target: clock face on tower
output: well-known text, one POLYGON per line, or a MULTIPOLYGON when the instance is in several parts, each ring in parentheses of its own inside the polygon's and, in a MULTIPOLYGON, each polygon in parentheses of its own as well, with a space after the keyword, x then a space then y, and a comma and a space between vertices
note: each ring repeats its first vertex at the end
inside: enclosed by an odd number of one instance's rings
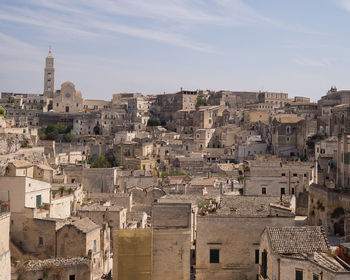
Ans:
POLYGON ((66 93, 65 96, 66 98, 70 98, 71 96, 71 94, 70 93, 66 93))

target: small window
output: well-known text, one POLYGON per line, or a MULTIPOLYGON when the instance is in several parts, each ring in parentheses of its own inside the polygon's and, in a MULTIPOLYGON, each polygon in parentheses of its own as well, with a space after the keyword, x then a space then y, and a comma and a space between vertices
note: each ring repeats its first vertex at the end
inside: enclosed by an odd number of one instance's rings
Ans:
POLYGON ((319 280, 319 275, 313 274, 313 280, 319 280))
POLYGON ((75 275, 70 275, 69 278, 69 280, 75 280, 75 275))
POLYGON ((297 177, 297 173, 293 173, 293 176, 296 177, 297 177))
POLYGON ((255 251, 255 264, 259 264, 259 251, 257 248, 255 251))
POLYGON ((93 251, 96 252, 97 250, 97 242, 95 239, 93 242, 93 251))
POLYGON ((43 237, 39 237, 38 240, 38 244, 39 246, 43 246, 43 237))
POLYGON ((295 279, 298 280, 303 280, 303 272, 304 271, 300 270, 297 269, 295 273, 295 279))
POLYGON ((291 190, 293 196, 295 193, 295 189, 293 188, 291 190))
POLYGON ((307 174, 305 172, 304 177, 307 177, 307 174))
POLYGON ((266 187, 262 187, 262 194, 266 194, 266 187))
POLYGON ((219 249, 210 249, 210 263, 219 263, 219 249))
POLYGON ((282 173, 281 176, 286 176, 286 174, 284 173, 282 173))
POLYGON ((285 188, 283 186, 281 189, 281 195, 284 195, 285 193, 285 188))

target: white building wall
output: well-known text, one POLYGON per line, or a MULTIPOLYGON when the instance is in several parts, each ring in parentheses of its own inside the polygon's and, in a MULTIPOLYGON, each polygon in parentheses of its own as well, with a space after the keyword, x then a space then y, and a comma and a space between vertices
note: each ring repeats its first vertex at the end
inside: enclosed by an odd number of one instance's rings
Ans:
POLYGON ((9 246, 10 218, 10 214, 8 213, 0 213, 0 267, 0 279, 11 279, 11 270, 10 251, 9 246))
POLYGON ((67 196, 59 197, 55 199, 52 199, 50 207, 50 218, 64 219, 69 217, 71 213, 71 202, 73 199, 73 195, 69 195, 67 196))
POLYGON ((45 203, 50 203, 50 193, 51 185, 48 183, 29 178, 26 177, 25 188, 25 205, 23 206, 30 208, 36 208, 36 197, 41 194, 41 200, 42 204, 45 203))

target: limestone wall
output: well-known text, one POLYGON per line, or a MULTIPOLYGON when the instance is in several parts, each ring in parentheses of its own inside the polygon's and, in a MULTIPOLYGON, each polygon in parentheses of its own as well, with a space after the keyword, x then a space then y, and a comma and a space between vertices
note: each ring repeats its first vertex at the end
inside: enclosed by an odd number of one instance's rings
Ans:
POLYGON ((201 280, 218 279, 222 280, 229 279, 248 279, 255 280, 258 272, 258 266, 255 262, 255 250, 259 248, 260 236, 266 226, 294 226, 294 217, 251 217, 227 216, 209 215, 207 216, 199 216, 197 220, 196 262, 197 279, 201 280), (219 249, 219 263, 209 263, 209 257, 210 249, 219 249))
POLYGON ((152 280, 161 280, 165 279, 170 280, 177 280, 190 279, 190 262, 191 240, 191 232, 189 228, 181 229, 172 229, 165 228, 161 229, 153 229, 153 259, 152 280))
POLYGON ((10 253, 9 244, 10 221, 10 214, 8 213, 0 213, 0 267, 0 279, 10 279, 11 271, 10 253))

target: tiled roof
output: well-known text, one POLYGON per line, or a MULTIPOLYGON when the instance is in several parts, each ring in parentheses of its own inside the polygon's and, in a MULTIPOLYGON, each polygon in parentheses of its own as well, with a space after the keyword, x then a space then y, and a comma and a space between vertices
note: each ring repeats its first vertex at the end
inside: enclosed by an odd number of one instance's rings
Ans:
POLYGON ((296 115, 292 114, 281 114, 276 116, 276 120, 277 120, 282 123, 296 123, 302 120, 306 120, 305 119, 304 117, 300 117, 296 115))
POLYGON ((328 254, 324 253, 315 253, 314 256, 314 261, 321 265, 322 266, 332 270, 332 271, 336 271, 343 272, 347 271, 340 263, 336 261, 334 257, 330 257, 328 254))
POLYGON ((87 217, 82 219, 81 219, 74 222, 71 225, 75 226, 76 228, 85 233, 87 233, 96 229, 101 228, 98 225, 93 222, 88 218, 87 217))
POLYGON ((23 160, 14 160, 9 163, 11 163, 17 168, 22 168, 29 167, 33 166, 33 164, 27 161, 23 160))
POLYGON ((190 183, 192 187, 193 186, 209 186, 213 187, 215 183, 216 178, 215 177, 207 178, 196 177, 192 179, 190 183))
POLYGON ((277 253, 284 254, 296 254, 320 252, 326 252, 329 248, 326 238, 323 231, 321 227, 313 226, 306 226, 304 227, 268 227, 266 228, 271 244, 273 251, 277 253))
POLYGON ((277 205, 283 204, 283 206, 289 207, 290 203, 291 196, 284 195, 282 203, 279 196, 253 196, 231 195, 223 195, 221 198, 220 206, 218 210, 217 209, 217 214, 227 214, 236 216, 257 217, 266 217, 270 215, 270 203, 277 205))

